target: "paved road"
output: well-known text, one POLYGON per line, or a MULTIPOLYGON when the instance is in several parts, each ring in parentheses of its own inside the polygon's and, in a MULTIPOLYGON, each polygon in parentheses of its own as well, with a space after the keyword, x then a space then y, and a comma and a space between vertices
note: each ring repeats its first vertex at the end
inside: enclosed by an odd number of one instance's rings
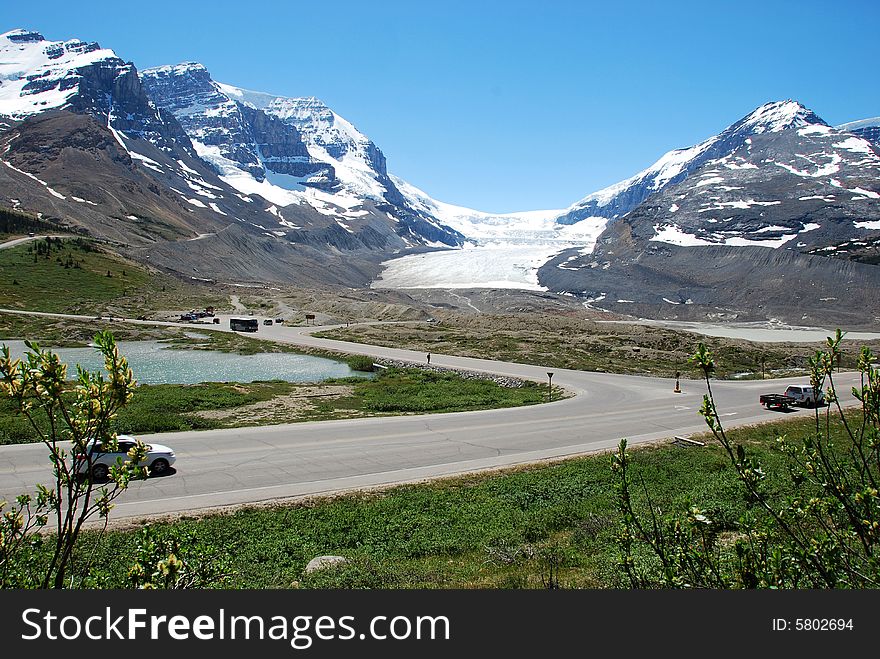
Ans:
MULTIPOLYGON (((634 444, 705 430, 705 425, 698 413, 706 385, 695 381, 682 381, 683 393, 674 393, 674 380, 552 369, 554 382, 576 394, 570 399, 524 408, 447 414, 363 419, 211 431, 161 434, 142 438, 173 446, 178 456, 177 472, 134 484, 116 506, 114 518, 188 511, 403 482, 580 454, 614 447, 623 436, 634 444)), ((793 380, 712 382, 723 421, 728 427, 781 418, 782 413, 763 410, 756 402, 760 392, 781 390, 793 380)), ((50 478, 45 449, 37 444, 0 447, 0 498, 9 498, 50 478)), ((422 362, 426 355, 405 350, 323 340, 307 335, 317 328, 274 327, 261 326, 257 336, 298 344, 422 362)), ((432 354, 431 364, 547 381, 548 368, 432 354)), ((839 374, 839 390, 848 391, 856 375, 839 374)), ((802 409, 789 416, 812 414, 802 409)), ((227 316, 219 327, 228 327, 227 316)))
POLYGON ((29 236, 11 240, 1 243, 0 244, 0 250, 12 248, 21 244, 31 241, 39 240, 47 238, 70 238, 75 237, 68 234, 60 234, 56 235, 41 235, 29 236))

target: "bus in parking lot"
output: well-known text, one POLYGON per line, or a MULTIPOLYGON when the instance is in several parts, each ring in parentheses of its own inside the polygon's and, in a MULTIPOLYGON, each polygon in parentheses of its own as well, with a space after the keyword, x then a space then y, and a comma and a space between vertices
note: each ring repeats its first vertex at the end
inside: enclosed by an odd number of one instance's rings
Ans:
POLYGON ((232 331, 245 332, 254 332, 258 331, 259 324, 257 318, 240 319, 242 318, 232 318, 230 321, 230 328, 232 331))

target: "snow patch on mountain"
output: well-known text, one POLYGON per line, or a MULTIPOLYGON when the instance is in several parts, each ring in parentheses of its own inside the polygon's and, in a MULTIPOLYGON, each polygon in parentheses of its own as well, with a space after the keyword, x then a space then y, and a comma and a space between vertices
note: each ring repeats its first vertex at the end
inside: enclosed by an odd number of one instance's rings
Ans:
MULTIPOLYGON (((849 191, 855 193, 855 194, 865 198, 876 199, 880 199, 880 193, 864 189, 860 187, 857 187, 849 190, 849 191)), ((857 199, 857 197, 853 197, 853 199, 857 199)))
POLYGON ((9 168, 27 177, 43 186, 52 196, 64 200, 66 197, 52 188, 47 182, 40 179, 34 175, 21 169, 17 168, 10 163, 4 160, 0 160, 5 165, 9 168))
POLYGON ((856 137, 850 137, 842 141, 833 145, 835 148, 844 149, 854 153, 860 153, 872 156, 875 155, 873 147, 867 140, 856 137))
POLYGON ((836 126, 838 130, 849 132, 865 128, 880 127, 880 117, 874 117, 846 123, 836 126))
POLYGON ((585 197, 572 206, 570 211, 593 202, 600 208, 607 206, 624 191, 638 183, 647 182, 650 190, 655 191, 663 187, 682 173, 687 165, 693 161, 709 147, 714 142, 716 137, 690 148, 674 150, 666 153, 650 167, 625 180, 604 188, 585 197))
POLYGON ((872 230, 880 230, 880 221, 865 221, 863 222, 854 222, 854 226, 857 228, 872 230))
POLYGON ((793 233, 779 233, 783 231, 790 231, 789 227, 775 226, 764 227, 754 233, 759 234, 781 234, 763 239, 750 239, 743 236, 732 236, 719 233, 711 234, 709 239, 688 233, 675 224, 653 225, 656 235, 649 239, 650 241, 659 242, 686 247, 695 247, 716 245, 739 246, 757 246, 777 249, 795 239, 800 234, 815 230, 821 226, 813 223, 805 225, 800 231, 793 233))
POLYGON ((685 232, 679 227, 673 224, 669 224, 664 226, 656 225, 654 227, 656 235, 649 240, 653 241, 662 242, 674 245, 691 247, 692 246, 704 246, 714 244, 709 241, 685 232))

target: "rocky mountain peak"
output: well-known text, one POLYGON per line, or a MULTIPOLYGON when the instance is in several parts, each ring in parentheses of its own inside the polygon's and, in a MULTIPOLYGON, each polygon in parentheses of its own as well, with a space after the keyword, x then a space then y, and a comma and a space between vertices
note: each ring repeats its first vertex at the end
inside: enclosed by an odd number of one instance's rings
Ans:
POLYGON ((793 128, 801 128, 808 125, 818 125, 827 126, 828 124, 814 113, 799 102, 789 99, 790 100, 769 102, 761 106, 728 129, 728 131, 737 131, 748 132, 752 134, 762 134, 768 132, 777 132, 793 128))
POLYGON ((166 65, 145 69, 140 72, 141 78, 149 78, 151 82, 161 80, 169 81, 173 80, 179 84, 184 79, 189 86, 197 85, 204 91, 216 92, 215 86, 208 70, 203 64, 196 62, 184 62, 176 65, 166 65))
POLYGON ((38 32, 20 28, 6 32, 0 35, 0 38, 4 38, 14 43, 32 43, 44 41, 45 39, 42 34, 38 32))
POLYGON ((47 41, 40 33, 19 29, 0 35, 0 116, 15 120, 20 120, 49 109, 70 107, 80 92, 83 81, 93 74, 104 78, 115 77, 128 71, 130 67, 120 60, 112 50, 102 48, 96 43, 75 39, 67 41, 47 41))
POLYGON ((774 133, 813 125, 827 127, 827 123, 799 102, 788 99, 764 104, 718 134, 694 146, 668 152, 652 165, 634 176, 589 195, 570 207, 557 221, 561 224, 572 224, 591 217, 617 218, 631 211, 653 194, 668 186, 681 182, 705 163, 729 155, 745 144, 750 137, 768 133, 774 133))
POLYGON ((144 86, 157 105, 175 115, 190 137, 199 156, 212 165, 224 181, 246 195, 258 194, 285 213, 293 213, 296 207, 310 207, 325 217, 338 217, 344 231, 354 230, 355 224, 392 223, 394 231, 410 245, 439 242, 448 245, 461 244, 463 237, 441 225, 435 219, 410 207, 387 175, 384 155, 369 139, 317 98, 288 98, 243 89, 215 81, 202 64, 188 63, 146 69, 141 75, 144 86))
POLYGON ((285 97, 243 89, 229 85, 220 84, 222 89, 238 101, 261 110, 297 128, 309 146, 315 150, 314 155, 322 160, 331 159, 341 162, 348 153, 354 158, 361 160, 381 176, 386 176, 384 156, 375 144, 348 121, 333 111, 322 101, 314 96, 300 97, 285 97))
POLYGON ((262 183, 268 179, 285 180, 297 191, 308 185, 323 185, 332 175, 332 169, 313 162, 297 129, 231 97, 213 78, 205 66, 194 61, 181 64, 151 68, 141 72, 141 79, 150 96, 164 109, 174 114, 192 140, 199 155, 230 181, 246 193, 254 192, 247 180, 242 181, 240 172, 245 172, 257 182, 262 183))
POLYGON ((177 121, 151 104, 140 84, 136 68, 118 57, 113 50, 102 48, 98 43, 74 39, 63 41, 48 41, 40 33, 19 29, 0 35, 0 123, 9 125, 50 110, 67 110, 79 114, 89 114, 113 131, 113 135, 121 142, 127 139, 144 139, 169 152, 181 148, 187 153, 193 153, 189 140, 177 121))
POLYGON ((149 68, 140 72, 141 81, 148 91, 149 95, 164 108, 172 112, 180 119, 197 116, 205 112, 208 107, 223 114, 235 112, 235 103, 219 90, 205 66, 199 63, 187 62, 179 64, 149 68))

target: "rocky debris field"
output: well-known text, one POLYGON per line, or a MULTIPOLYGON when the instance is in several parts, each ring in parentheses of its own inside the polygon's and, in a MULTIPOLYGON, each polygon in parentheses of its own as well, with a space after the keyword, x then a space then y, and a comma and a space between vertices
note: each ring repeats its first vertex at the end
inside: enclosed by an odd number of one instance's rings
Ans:
POLYGON ((526 381, 519 378, 498 375, 477 371, 457 369, 401 360, 380 359, 375 362, 383 367, 396 368, 416 368, 430 372, 443 373, 454 373, 464 379, 471 379, 488 380, 506 388, 520 388, 526 385, 526 381))

